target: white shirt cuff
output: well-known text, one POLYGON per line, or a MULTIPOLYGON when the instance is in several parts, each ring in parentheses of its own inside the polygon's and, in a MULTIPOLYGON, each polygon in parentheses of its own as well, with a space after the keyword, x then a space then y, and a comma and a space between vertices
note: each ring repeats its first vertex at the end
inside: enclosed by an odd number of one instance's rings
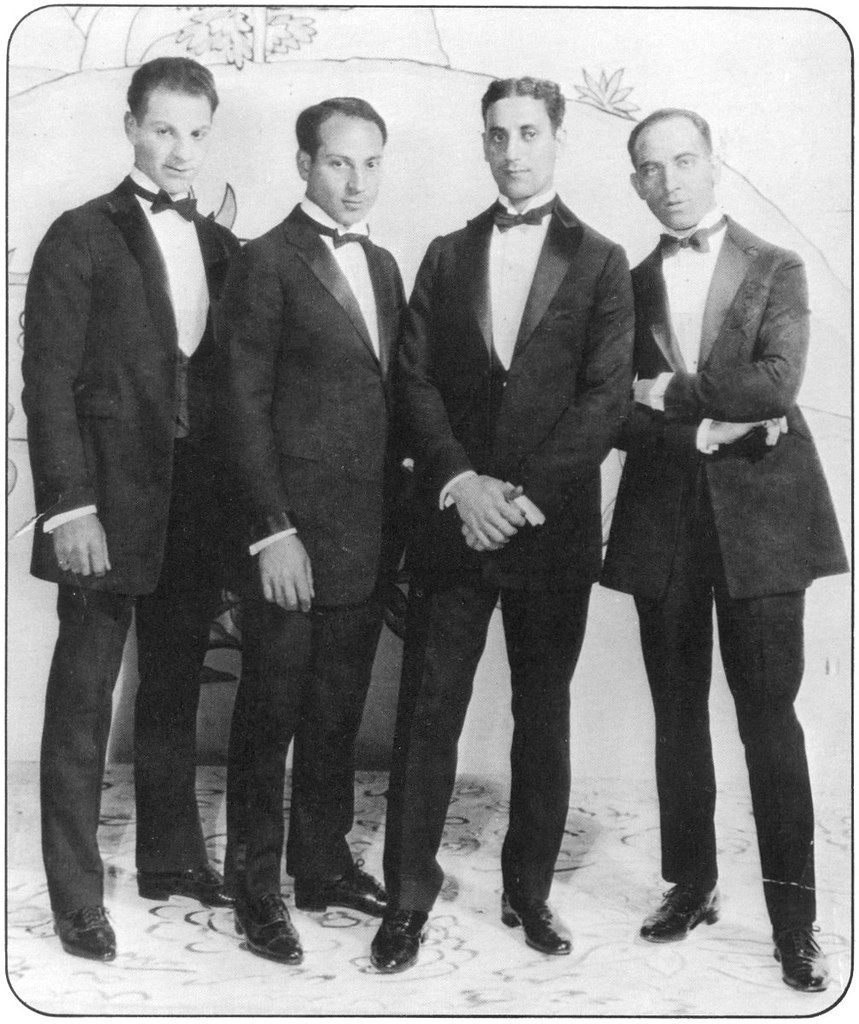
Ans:
POLYGON ((719 444, 711 444, 708 440, 710 428, 713 422, 713 418, 704 418, 701 422, 697 430, 696 437, 696 446, 698 450, 704 454, 711 454, 718 450, 719 444))
POLYGON ((665 372, 656 376, 654 384, 650 392, 650 407, 656 411, 664 412, 664 395, 670 382, 674 375, 673 372, 665 372))
POLYGON ((461 473, 450 480, 443 488, 440 494, 439 508, 442 510, 455 503, 450 491, 451 487, 458 481, 468 477, 474 477, 478 474, 473 470, 469 470, 461 473))
POLYGON ((97 514, 97 507, 94 505, 87 505, 55 515, 44 521, 42 528, 44 533, 51 533, 57 528, 67 522, 92 514, 97 514))
POLYGON ((264 548, 285 537, 297 534, 297 528, 291 528, 276 533, 255 542, 249 546, 249 553, 252 557, 257 554, 264 548))

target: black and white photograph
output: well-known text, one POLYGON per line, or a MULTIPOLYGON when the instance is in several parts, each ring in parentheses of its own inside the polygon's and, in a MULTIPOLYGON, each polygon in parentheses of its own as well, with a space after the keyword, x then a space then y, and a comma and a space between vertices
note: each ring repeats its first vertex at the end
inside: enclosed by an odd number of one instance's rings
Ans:
POLYGON ((5 787, 6 1016, 784 1018, 850 1013, 853 947, 852 501, 853 50, 843 11, 797 7, 13 5, 2 17, 7 42, 6 151, 7 401, 5 787))

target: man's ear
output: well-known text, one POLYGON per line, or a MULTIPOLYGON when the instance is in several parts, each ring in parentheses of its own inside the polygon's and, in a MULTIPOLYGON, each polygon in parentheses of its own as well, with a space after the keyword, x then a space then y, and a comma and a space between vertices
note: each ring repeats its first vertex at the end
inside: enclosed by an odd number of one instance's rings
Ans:
POLYGON ((642 187, 638 178, 637 172, 630 173, 630 181, 634 190, 640 199, 644 200, 646 198, 643 194, 642 187))
POLYGON ((299 174, 302 180, 307 181, 309 177, 312 161, 312 157, 305 151, 298 149, 296 156, 296 163, 299 174))
POLYGON ((133 143, 135 139, 136 131, 138 127, 137 121, 129 109, 124 116, 124 127, 127 138, 133 143))

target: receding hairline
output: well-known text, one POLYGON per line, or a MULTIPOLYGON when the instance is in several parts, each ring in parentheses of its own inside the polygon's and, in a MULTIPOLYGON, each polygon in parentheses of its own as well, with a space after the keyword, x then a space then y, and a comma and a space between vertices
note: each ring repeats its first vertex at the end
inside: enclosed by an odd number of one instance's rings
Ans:
POLYGON ((681 108, 665 108, 653 112, 635 126, 629 136, 627 147, 633 166, 637 168, 637 148, 642 137, 653 128, 662 123, 677 120, 686 120, 695 128, 709 155, 713 154, 712 135, 710 127, 705 119, 694 111, 681 108))

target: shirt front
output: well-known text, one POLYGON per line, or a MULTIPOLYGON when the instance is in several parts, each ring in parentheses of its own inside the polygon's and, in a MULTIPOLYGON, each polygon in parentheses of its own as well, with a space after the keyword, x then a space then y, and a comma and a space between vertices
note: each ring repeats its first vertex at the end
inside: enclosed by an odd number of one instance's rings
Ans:
MULTIPOLYGON (((154 234, 165 265, 171 302, 176 323, 178 346, 185 355, 190 357, 198 347, 206 328, 209 306, 209 294, 202 255, 195 225, 173 210, 165 210, 152 214, 152 202, 138 195, 137 199, 154 234)), ((158 193, 158 187, 136 167, 131 170, 131 179, 145 189, 158 193)))
MULTIPOLYGON (((537 225, 517 225, 502 232, 496 224, 492 229, 489 251, 489 293, 492 327, 492 344, 504 368, 509 370, 522 318, 550 221, 548 212, 537 225)), ((522 213, 547 203, 555 197, 555 190, 551 189, 531 198, 522 210, 515 210, 505 196, 499 196, 499 201, 511 214, 522 213)))
MULTIPOLYGON (((380 348, 376 301, 364 246, 355 242, 335 247, 333 238, 320 233, 320 237, 330 251, 343 274, 358 304, 377 358, 380 356, 380 348)), ((325 227, 331 228, 339 233, 370 235, 366 222, 359 222, 346 228, 334 220, 321 208, 305 196, 300 205, 302 210, 311 218, 325 227)))
MULTIPOLYGON (((663 257, 662 268, 671 323, 688 373, 697 373, 705 307, 713 275, 726 231, 726 224, 708 237, 709 251, 697 251, 690 246, 678 249, 675 254, 663 257)), ((712 228, 724 215, 721 209, 717 207, 707 213, 696 226, 694 230, 712 228)), ((678 233, 667 229, 667 233, 679 238, 687 236, 693 232, 678 233)))

